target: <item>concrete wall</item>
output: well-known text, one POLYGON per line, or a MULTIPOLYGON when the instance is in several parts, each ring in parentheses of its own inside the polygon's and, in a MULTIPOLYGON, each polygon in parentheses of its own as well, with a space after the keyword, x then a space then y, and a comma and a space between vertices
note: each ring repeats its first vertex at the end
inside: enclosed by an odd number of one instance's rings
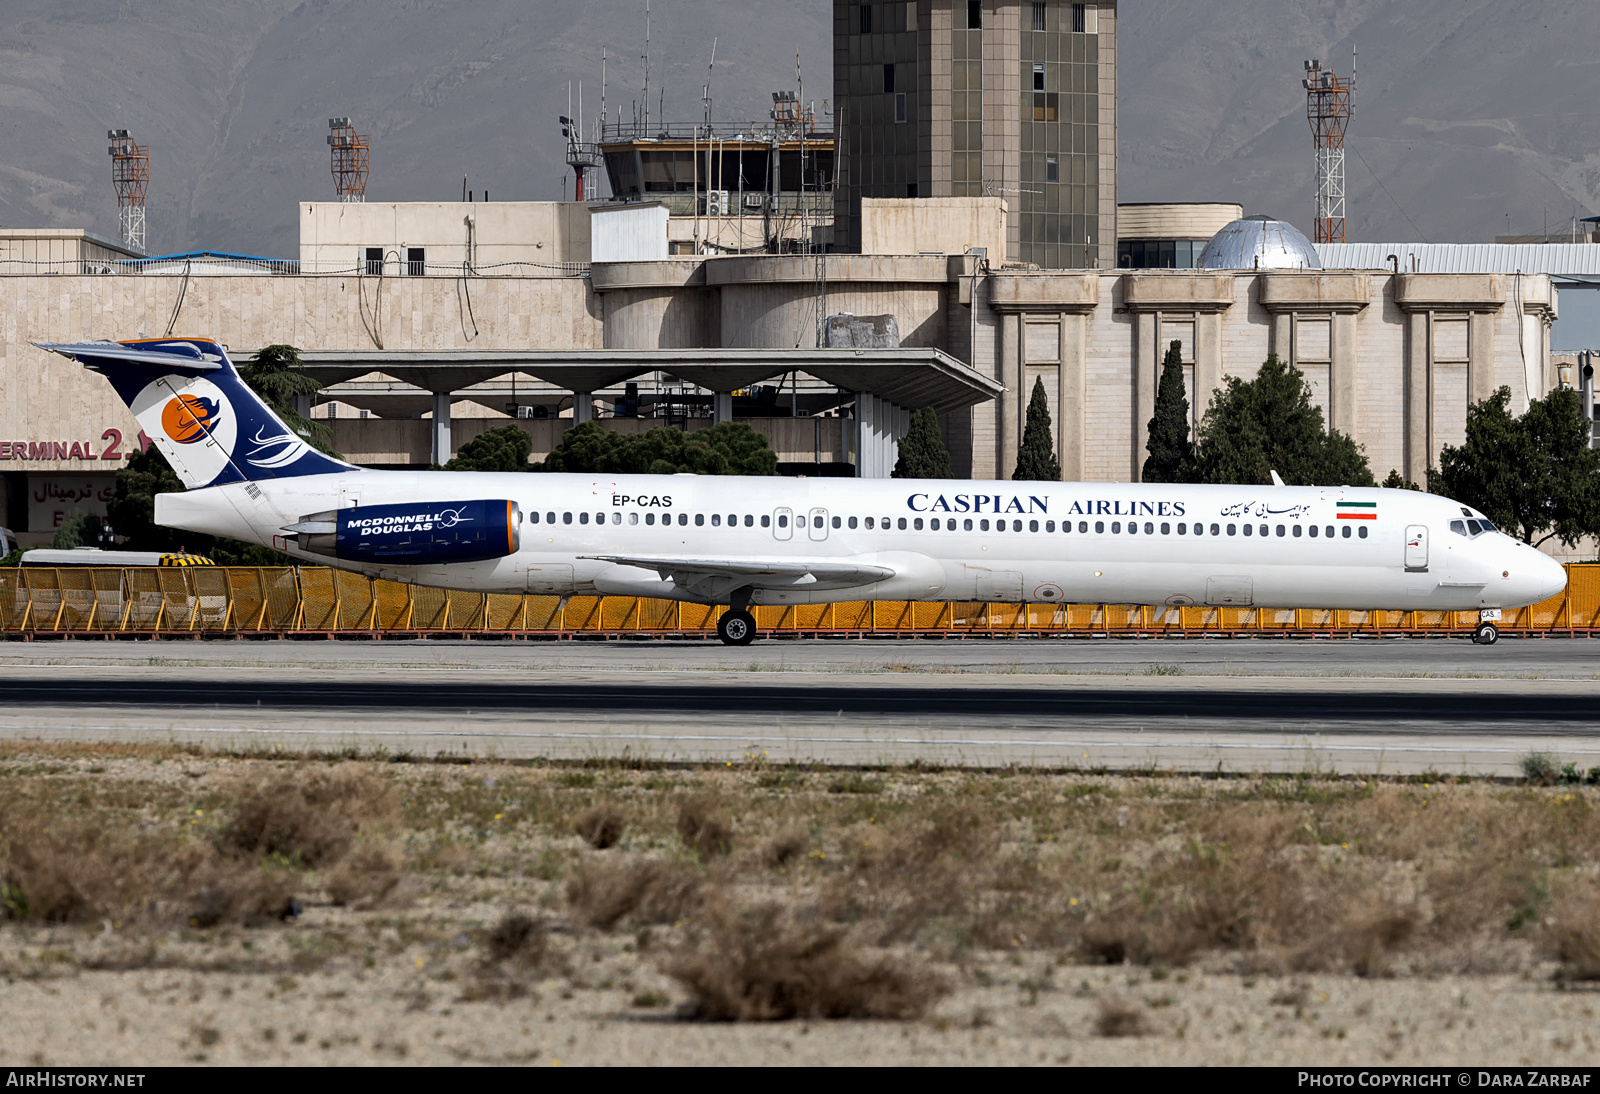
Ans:
POLYGON ((960 254, 984 247, 991 264, 998 266, 1009 260, 1006 248, 1008 204, 1000 197, 942 197, 907 199, 865 198, 861 200, 861 253, 865 255, 912 255, 925 252, 960 254))
POLYGON ((1225 203, 1179 203, 1172 204, 1142 203, 1117 205, 1117 234, 1119 239, 1136 239, 1207 240, 1228 223, 1241 218, 1244 214, 1242 206, 1225 203))
MULTIPOLYGON (((24 229, 0 228, 0 262, 63 264, 86 262, 108 264, 143 257, 143 253, 81 229, 24 229)), ((59 269, 54 272, 80 272, 59 269)))
MULTIPOLYGON (((488 273, 508 262, 546 266, 590 261, 590 213, 587 204, 578 202, 305 202, 300 204, 300 258, 303 273, 356 271, 369 247, 382 247, 391 263, 390 274, 400 271, 408 247, 423 247, 429 267, 460 267, 464 262, 488 273)), ((517 274, 536 277, 536 270, 518 269, 517 274)))

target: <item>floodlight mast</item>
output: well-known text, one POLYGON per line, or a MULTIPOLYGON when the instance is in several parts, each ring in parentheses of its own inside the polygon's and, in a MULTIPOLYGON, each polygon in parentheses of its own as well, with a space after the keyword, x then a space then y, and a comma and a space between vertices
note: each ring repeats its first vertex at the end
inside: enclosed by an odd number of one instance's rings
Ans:
POLYGON ((113 159, 113 183, 118 198, 119 222, 123 243, 130 248, 144 252, 146 244, 145 202, 149 179, 149 162, 148 147, 137 145, 126 129, 108 129, 108 139, 112 142, 107 151, 113 159))
POLYGON ((329 133, 326 140, 330 148, 332 173, 335 181, 337 196, 341 202, 352 203, 364 202, 366 185, 370 170, 370 136, 355 133, 349 117, 329 118, 329 133))
POLYGON ((1346 79, 1339 78, 1331 68, 1324 68, 1319 58, 1304 61, 1305 76, 1301 82, 1307 94, 1307 117, 1312 132, 1316 162, 1316 214, 1313 237, 1315 243, 1345 242, 1345 137, 1348 124, 1353 114, 1354 74, 1346 79))

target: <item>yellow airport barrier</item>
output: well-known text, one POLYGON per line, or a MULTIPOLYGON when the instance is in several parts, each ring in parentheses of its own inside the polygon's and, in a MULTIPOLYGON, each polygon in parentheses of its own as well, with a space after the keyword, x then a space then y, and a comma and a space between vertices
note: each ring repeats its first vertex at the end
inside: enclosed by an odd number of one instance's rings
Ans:
MULTIPOLYGON (((118 569, 17 567, 0 570, 0 637, 33 637, 258 635, 263 636, 505 635, 534 637, 713 636, 722 609, 648 598, 490 594, 400 584, 324 567, 162 567, 118 569)), ((862 635, 1339 636, 1466 633, 1477 623, 1477 612, 1074 605, 947 602, 853 601, 819 605, 765 606, 753 608, 759 631, 775 634, 858 636, 862 635)), ((1600 564, 1569 564, 1567 590, 1555 599, 1504 614, 1503 633, 1600 635, 1600 564)))

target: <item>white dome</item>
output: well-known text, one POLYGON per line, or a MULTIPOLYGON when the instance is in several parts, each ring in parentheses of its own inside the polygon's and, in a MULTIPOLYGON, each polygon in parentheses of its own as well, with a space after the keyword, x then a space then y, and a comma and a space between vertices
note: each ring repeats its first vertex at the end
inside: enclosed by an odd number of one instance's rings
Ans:
POLYGON ((1194 265, 1201 269, 1321 269, 1321 263, 1313 246, 1302 233, 1291 224, 1263 215, 1256 215, 1233 221, 1219 230, 1205 246, 1194 265))

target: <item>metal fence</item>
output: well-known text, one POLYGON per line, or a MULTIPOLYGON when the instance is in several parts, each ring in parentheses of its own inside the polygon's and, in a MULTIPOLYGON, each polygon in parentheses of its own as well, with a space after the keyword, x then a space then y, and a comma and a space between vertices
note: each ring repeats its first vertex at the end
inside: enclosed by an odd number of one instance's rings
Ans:
MULTIPOLYGON (((205 568, 59 569, 29 567, 0 570, 0 636, 26 639, 38 636, 393 636, 492 635, 537 637, 714 636, 720 608, 633 597, 555 596, 474 593, 400 584, 327 568, 205 568)), ((1079 636, 1339 636, 1464 633, 1476 623, 1476 612, 1224 608, 885 601, 854 601, 823 605, 753 608, 760 631, 782 635, 1079 636)), ((1504 615, 1502 633, 1600 635, 1600 565, 1568 565, 1569 584, 1562 596, 1504 615)))

